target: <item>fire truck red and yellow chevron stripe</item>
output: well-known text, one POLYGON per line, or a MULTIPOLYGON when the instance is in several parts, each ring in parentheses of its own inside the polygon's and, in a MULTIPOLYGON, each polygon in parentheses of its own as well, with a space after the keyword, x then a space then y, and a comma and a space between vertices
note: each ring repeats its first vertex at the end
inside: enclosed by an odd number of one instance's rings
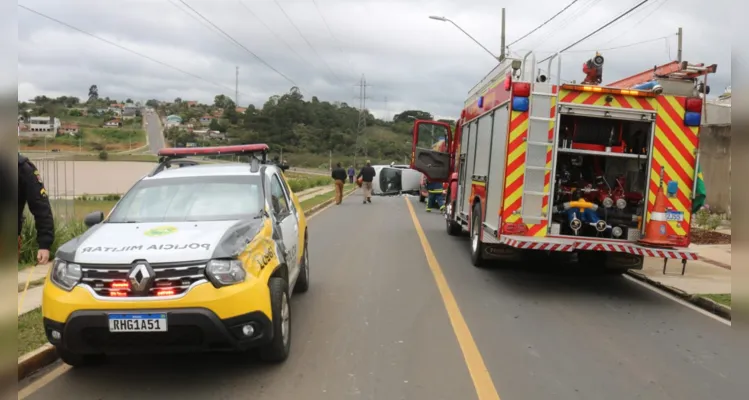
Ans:
POLYGON ((656 99, 651 97, 631 96, 615 94, 600 93, 583 91, 573 91, 564 89, 559 92, 559 103, 566 103, 586 105, 607 106, 630 109, 637 109, 654 111, 658 107, 656 99), (610 103, 606 103, 608 99, 612 99, 610 103))
POLYGON ((507 159, 506 164, 503 206, 501 218, 504 223, 522 223, 520 212, 523 188, 525 168, 525 156, 527 147, 526 140, 529 123, 529 113, 525 112, 511 111, 510 118, 507 152, 507 159))
POLYGON ((678 183, 678 189, 675 196, 666 198, 666 205, 669 210, 683 213, 683 221, 668 221, 667 235, 688 237, 690 228, 692 197, 692 192, 695 176, 696 154, 699 143, 699 127, 684 126, 685 103, 686 97, 670 96, 663 95, 653 99, 657 104, 657 114, 653 147, 653 160, 649 185, 650 189, 646 221, 648 221, 655 204, 656 195, 660 185, 660 172, 663 167, 663 185, 664 189, 669 181, 674 181, 678 183))

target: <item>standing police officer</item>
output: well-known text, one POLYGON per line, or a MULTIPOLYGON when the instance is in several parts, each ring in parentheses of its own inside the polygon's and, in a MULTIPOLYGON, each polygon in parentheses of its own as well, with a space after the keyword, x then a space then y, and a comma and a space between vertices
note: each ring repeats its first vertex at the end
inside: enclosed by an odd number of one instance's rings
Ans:
POLYGON ((37 241, 39 249, 37 253, 37 262, 40 264, 46 264, 50 258, 50 249, 54 240, 54 221, 51 207, 46 190, 43 184, 40 173, 36 167, 28 158, 23 156, 18 153, 18 229, 19 255, 20 257, 21 239, 21 234, 23 223, 23 215, 24 209, 27 204, 34 218, 37 235, 37 241))

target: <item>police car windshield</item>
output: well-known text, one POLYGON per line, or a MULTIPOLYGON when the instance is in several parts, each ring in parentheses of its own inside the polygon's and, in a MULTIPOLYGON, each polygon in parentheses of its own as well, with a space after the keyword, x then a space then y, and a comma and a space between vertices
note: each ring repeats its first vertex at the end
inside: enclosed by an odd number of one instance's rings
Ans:
POLYGON ((165 222, 234 220, 252 218, 258 215, 263 208, 261 180, 258 176, 212 176, 206 177, 171 178, 139 181, 121 200, 110 215, 108 222, 113 223, 165 222))

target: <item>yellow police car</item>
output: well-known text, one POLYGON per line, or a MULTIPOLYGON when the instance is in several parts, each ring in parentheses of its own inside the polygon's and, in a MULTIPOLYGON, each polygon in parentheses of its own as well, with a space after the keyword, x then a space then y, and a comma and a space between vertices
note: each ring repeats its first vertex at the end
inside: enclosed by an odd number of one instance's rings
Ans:
POLYGON ((99 361, 109 354, 209 351, 241 351, 258 347, 261 358, 270 362, 283 362, 290 352, 291 322, 290 295, 307 291, 309 284, 308 232, 303 210, 279 167, 265 163, 269 146, 255 144, 235 146, 163 149, 159 166, 135 184, 121 199, 106 218, 100 211, 86 216, 87 232, 59 247, 43 291, 43 324, 49 342, 55 346, 62 360, 73 367, 99 361), (250 163, 230 163, 198 164, 185 157, 234 153, 248 159, 250 163))

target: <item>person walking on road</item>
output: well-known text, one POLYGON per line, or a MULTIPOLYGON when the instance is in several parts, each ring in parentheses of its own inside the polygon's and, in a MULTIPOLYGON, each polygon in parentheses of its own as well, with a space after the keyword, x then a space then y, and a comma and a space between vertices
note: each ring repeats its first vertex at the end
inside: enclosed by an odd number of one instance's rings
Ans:
POLYGON ((376 174, 375 169, 371 166, 371 162, 367 160, 365 165, 360 171, 356 178, 358 179, 361 178, 362 184, 363 204, 371 203, 372 187, 372 182, 376 174))
POLYGON ((27 157, 23 156, 19 153, 18 158, 18 255, 20 259, 21 244, 22 242, 21 233, 23 225, 23 213, 27 204, 34 218, 37 235, 38 250, 37 255, 37 260, 38 264, 45 264, 49 262, 50 256, 50 249, 54 241, 54 221, 51 207, 46 190, 42 181, 41 176, 37 168, 27 157))
POLYGON ((348 167, 348 173, 349 183, 351 183, 351 185, 354 181, 354 177, 356 173, 353 165, 350 165, 349 169, 348 167))
POLYGON ((440 182, 427 181, 426 187, 428 192, 428 197, 426 209, 427 212, 432 212, 430 211, 438 205, 441 210, 445 209, 444 208, 443 184, 440 182))
POLYGON ((346 178, 346 171, 342 167, 340 162, 338 162, 333 170, 332 169, 331 175, 334 180, 335 186, 335 204, 340 205, 342 201, 343 192, 343 188, 346 178))

